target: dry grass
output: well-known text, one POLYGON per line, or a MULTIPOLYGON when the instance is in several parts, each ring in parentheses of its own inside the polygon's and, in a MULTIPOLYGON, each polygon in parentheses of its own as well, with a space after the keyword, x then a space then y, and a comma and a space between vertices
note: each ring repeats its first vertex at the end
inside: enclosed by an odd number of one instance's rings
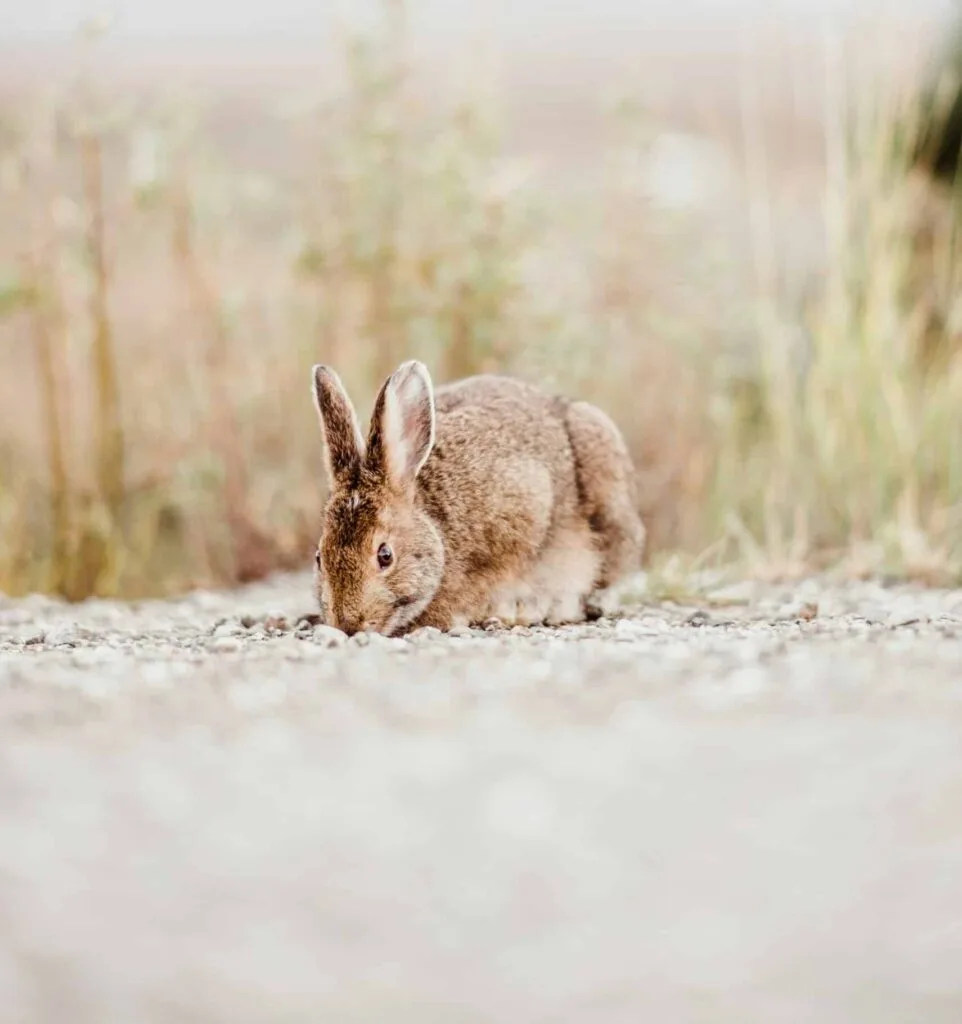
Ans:
POLYGON ((130 90, 95 74, 97 40, 86 40, 93 63, 76 82, 11 103, 0 134, 0 352, 12 371, 0 384, 0 590, 137 595, 255 578, 275 567, 306 563, 315 540, 321 496, 319 442, 307 391, 307 370, 318 359, 334 362, 366 405, 379 379, 400 359, 417 354, 443 379, 497 368, 583 393, 608 407, 627 432, 639 465, 642 501, 657 558, 681 551, 703 563, 748 559, 756 569, 783 571, 820 559, 852 569, 954 577, 959 569, 961 370, 955 339, 956 214, 906 174, 907 146, 895 143, 894 125, 905 123, 901 92, 840 81, 840 58, 825 63, 828 119, 810 166, 828 158, 813 191, 824 199, 825 258, 821 283, 803 308, 778 265, 772 173, 757 82, 746 82, 738 109, 738 185, 750 198, 749 244, 688 212, 658 206, 644 190, 645 162, 659 126, 634 103, 617 104, 599 125, 589 174, 565 178, 504 155, 503 121, 490 97, 463 83, 440 102, 425 89, 406 46, 402 5, 390 2, 377 29, 345 39, 340 73, 279 123, 291 148, 287 162, 266 158, 252 171, 217 142, 196 99, 130 90))
POLYGON ((957 580, 962 560, 962 347, 959 343, 959 246, 957 201, 913 170, 912 158, 921 129, 918 91, 872 77, 866 82, 851 55, 839 47, 826 50, 826 150, 828 157, 823 209, 827 249, 822 284, 805 308, 800 345, 798 324, 786 322, 776 296, 759 310, 770 324, 754 410, 756 425, 745 443, 730 443, 741 431, 732 419, 723 430, 721 476, 739 476, 736 488, 722 483, 717 491, 740 551, 758 565, 800 566, 815 559, 858 573, 887 571, 939 582, 957 580))

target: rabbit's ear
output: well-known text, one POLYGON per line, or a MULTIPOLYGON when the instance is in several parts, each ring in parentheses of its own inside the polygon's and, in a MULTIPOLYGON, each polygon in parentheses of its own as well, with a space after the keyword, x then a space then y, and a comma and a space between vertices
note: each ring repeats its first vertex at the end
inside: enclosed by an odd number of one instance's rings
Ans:
POLYGON ((435 438, 435 412, 432 382, 426 366, 419 361, 412 360, 404 363, 387 379, 376 399, 367 446, 367 464, 395 488, 405 488, 412 483, 430 454, 435 438))
POLYGON ((312 390, 322 429, 325 452, 325 462, 331 483, 342 481, 357 472, 364 454, 364 444, 354 408, 338 375, 329 367, 322 365, 315 365, 312 372, 313 382, 312 390))

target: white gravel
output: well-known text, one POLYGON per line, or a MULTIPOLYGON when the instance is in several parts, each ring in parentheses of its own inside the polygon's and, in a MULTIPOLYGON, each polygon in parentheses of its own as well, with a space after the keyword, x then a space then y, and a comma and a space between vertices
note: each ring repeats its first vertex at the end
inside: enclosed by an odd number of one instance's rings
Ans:
POLYGON ((133 605, 0 599, 0 1022, 115 1024, 147 1022, 359 1022, 573 1024, 658 1022, 958 1024, 962 1019, 962 593, 815 580, 779 587, 743 584, 724 593, 748 603, 705 608, 629 604, 623 617, 563 630, 468 631, 389 640, 297 624, 310 605, 308 578, 286 577, 240 591, 133 605))

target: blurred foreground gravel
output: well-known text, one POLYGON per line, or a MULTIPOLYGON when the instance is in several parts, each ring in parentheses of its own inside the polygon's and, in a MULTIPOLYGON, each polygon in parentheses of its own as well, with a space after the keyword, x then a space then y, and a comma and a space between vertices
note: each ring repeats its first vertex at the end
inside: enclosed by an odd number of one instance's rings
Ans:
POLYGON ((862 584, 737 585, 715 594, 732 604, 628 606, 623 617, 565 630, 471 632, 397 640, 353 638, 298 621, 311 607, 307 577, 287 577, 241 591, 134 605, 0 600, 0 1021, 111 1024, 147 1022, 501 1022, 569 1024, 720 1022, 952 1022, 962 1021, 962 593, 862 584))

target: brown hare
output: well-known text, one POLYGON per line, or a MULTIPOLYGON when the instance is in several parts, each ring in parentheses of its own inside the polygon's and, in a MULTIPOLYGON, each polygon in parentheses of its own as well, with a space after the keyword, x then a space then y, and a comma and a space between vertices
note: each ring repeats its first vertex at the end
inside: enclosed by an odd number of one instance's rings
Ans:
POLYGON ((446 630, 496 617, 507 625, 558 624, 583 620, 589 598, 639 568, 646 533, 635 507, 633 465, 620 431, 602 411, 587 403, 549 394, 508 376, 478 375, 434 390, 424 363, 408 360, 386 380, 377 396, 366 441, 362 435, 354 409, 336 372, 324 365, 313 367, 313 393, 321 424, 330 489, 316 561, 316 594, 327 621, 349 634, 366 629, 392 636, 426 625, 446 630))

